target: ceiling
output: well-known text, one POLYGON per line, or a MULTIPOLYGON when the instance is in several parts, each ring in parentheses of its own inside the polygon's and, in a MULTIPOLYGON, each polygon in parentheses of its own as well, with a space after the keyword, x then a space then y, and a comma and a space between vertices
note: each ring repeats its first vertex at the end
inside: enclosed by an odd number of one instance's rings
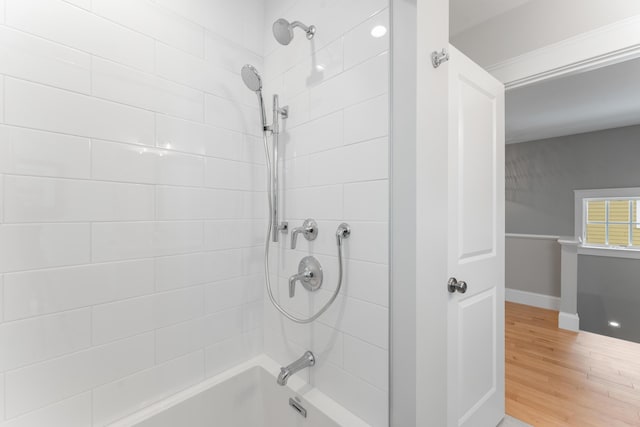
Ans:
POLYGON ((462 32, 494 17, 525 4, 532 0, 450 0, 450 35, 454 36, 462 32))
POLYGON ((522 142, 640 124, 640 58, 582 73, 542 82, 510 90, 506 94, 506 143, 522 142))

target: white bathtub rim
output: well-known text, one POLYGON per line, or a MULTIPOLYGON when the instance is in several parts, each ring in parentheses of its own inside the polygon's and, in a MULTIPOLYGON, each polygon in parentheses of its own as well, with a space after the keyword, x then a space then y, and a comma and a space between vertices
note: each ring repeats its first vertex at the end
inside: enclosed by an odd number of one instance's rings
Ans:
MULTIPOLYGON (((231 378, 255 367, 261 367, 270 373, 279 372, 280 366, 268 356, 262 354, 245 362, 241 363, 197 384, 161 400, 136 412, 109 424, 108 427, 128 427, 144 421, 231 378)), ((325 394, 310 385, 297 376, 293 376, 289 379, 287 387, 310 403, 333 421, 342 426, 357 427, 369 427, 371 426, 359 418, 325 394)))

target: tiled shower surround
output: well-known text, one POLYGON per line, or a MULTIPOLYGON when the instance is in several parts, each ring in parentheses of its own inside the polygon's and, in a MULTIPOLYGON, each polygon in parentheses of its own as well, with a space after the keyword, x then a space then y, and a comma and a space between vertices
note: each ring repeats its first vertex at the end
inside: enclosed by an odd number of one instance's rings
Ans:
POLYGON ((312 348, 319 362, 307 375, 309 382, 372 425, 386 425, 388 332, 387 213, 388 34, 376 39, 370 35, 374 26, 388 27, 387 0, 330 0, 317 2, 277 0, 0 0, 0 427, 104 425, 263 352, 285 365, 312 348), (281 319, 264 297, 262 269, 266 208, 264 157, 256 98, 243 84, 238 72, 244 63, 251 63, 262 73, 270 118, 270 93, 279 92, 281 104, 290 106, 290 118, 283 124, 282 219, 298 227, 307 216, 317 219, 321 231, 315 243, 300 238, 297 251, 288 250, 289 234, 272 248, 274 287, 281 289, 303 255, 315 254, 325 269, 324 290, 313 296, 301 291, 293 301, 281 290, 284 306, 303 315, 318 308, 335 285, 337 269, 335 228, 346 220, 354 230, 346 245, 346 279, 343 292, 328 312, 312 325, 300 326, 281 319), (269 27, 278 16, 318 26, 317 38, 308 42, 301 31, 287 48, 276 44, 269 27))
POLYGON ((312 384, 370 424, 376 426, 387 426, 388 360, 388 87, 388 18, 387 0, 298 2, 267 1, 265 13, 265 46, 264 67, 267 93, 280 93, 282 105, 289 105, 290 110, 283 136, 284 177, 281 186, 284 202, 283 216, 292 228, 300 226, 306 217, 318 221, 319 231, 317 240, 310 242, 299 236, 297 250, 291 251, 287 237, 272 248, 274 283, 279 283, 280 299, 288 309, 304 317, 317 311, 330 296, 336 285, 338 268, 335 231, 340 222, 348 222, 352 229, 351 237, 345 241, 346 264, 344 289, 327 313, 310 325, 296 325, 285 319, 265 301, 264 340, 265 352, 280 363, 290 363, 309 348, 318 356, 318 363, 307 373, 312 384), (325 278, 321 291, 311 297, 300 288, 296 293, 304 296, 288 299, 288 277, 296 271, 299 260, 310 253, 322 263, 325 278), (299 20, 308 25, 317 25, 317 35, 309 42, 300 31, 288 47, 279 45, 271 35, 271 24, 279 17, 299 20))

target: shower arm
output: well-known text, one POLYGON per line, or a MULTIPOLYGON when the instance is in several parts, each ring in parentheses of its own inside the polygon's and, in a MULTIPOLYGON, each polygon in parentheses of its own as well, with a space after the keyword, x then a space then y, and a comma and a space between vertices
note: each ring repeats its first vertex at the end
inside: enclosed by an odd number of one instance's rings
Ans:
POLYGON ((277 94, 273 94, 273 120, 271 128, 272 140, 273 145, 272 148, 271 188, 272 198, 272 242, 279 242, 279 233, 288 233, 288 223, 285 221, 279 224, 279 213, 278 209, 279 187, 278 174, 279 166, 279 156, 278 152, 279 142, 279 126, 280 118, 288 118, 288 107, 279 108, 279 98, 277 94))
POLYGON ((290 24, 290 28, 299 28, 303 30, 306 34, 307 39, 311 40, 314 36, 316 31, 316 27, 314 25, 308 26, 299 21, 294 21, 290 24))

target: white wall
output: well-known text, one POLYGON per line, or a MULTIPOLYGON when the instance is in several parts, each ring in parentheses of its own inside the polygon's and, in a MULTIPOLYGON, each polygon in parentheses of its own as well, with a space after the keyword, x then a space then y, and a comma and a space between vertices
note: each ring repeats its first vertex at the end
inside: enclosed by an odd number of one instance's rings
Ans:
MULTIPOLYGON (((488 66, 565 39, 623 19, 640 13, 640 2, 625 0, 565 0, 561 1, 549 0, 531 0, 518 7, 514 8, 452 36, 450 42, 481 66, 488 66)), ((454 15, 451 20, 457 20, 454 15)))
MULTIPOLYGON (((196 382, 261 351, 263 305, 259 247, 264 214, 264 177, 255 96, 242 85, 238 70, 246 61, 262 67, 262 1, 148 0, 1 0, 0 5, 0 169, 2 219, 0 235, 0 426, 98 426, 196 382)), ((366 235, 367 229, 385 226, 354 223, 355 235, 366 235)), ((375 151, 385 143, 365 145, 375 151)))
POLYGON ((286 320, 265 301, 265 351, 280 363, 289 364, 309 348, 317 354, 318 364, 310 370, 300 373, 313 385, 374 426, 387 426, 388 394, 388 131, 388 36, 373 38, 370 30, 377 25, 388 27, 388 0, 311 2, 299 1, 266 1, 265 60, 266 92, 279 92, 281 105, 290 105, 290 115, 281 141, 286 161, 284 168, 284 207, 282 214, 292 228, 300 225, 306 217, 318 220, 319 234, 316 241, 308 242, 299 236, 297 251, 290 251, 288 235, 271 253, 279 255, 274 262, 274 281, 279 281, 279 298, 285 307, 304 316, 314 312, 328 299, 336 285, 338 265, 335 234, 338 224, 346 220, 352 227, 352 236, 345 241, 347 262, 344 290, 328 312, 311 325, 301 326, 286 320), (313 254, 321 261, 325 276, 322 291, 311 296, 299 286, 295 299, 289 300, 286 279, 297 270, 298 261, 307 254, 313 254), (280 17, 316 25, 317 33, 313 41, 306 40, 303 32, 296 30, 295 38, 289 46, 279 46, 271 35, 271 23, 280 17))

